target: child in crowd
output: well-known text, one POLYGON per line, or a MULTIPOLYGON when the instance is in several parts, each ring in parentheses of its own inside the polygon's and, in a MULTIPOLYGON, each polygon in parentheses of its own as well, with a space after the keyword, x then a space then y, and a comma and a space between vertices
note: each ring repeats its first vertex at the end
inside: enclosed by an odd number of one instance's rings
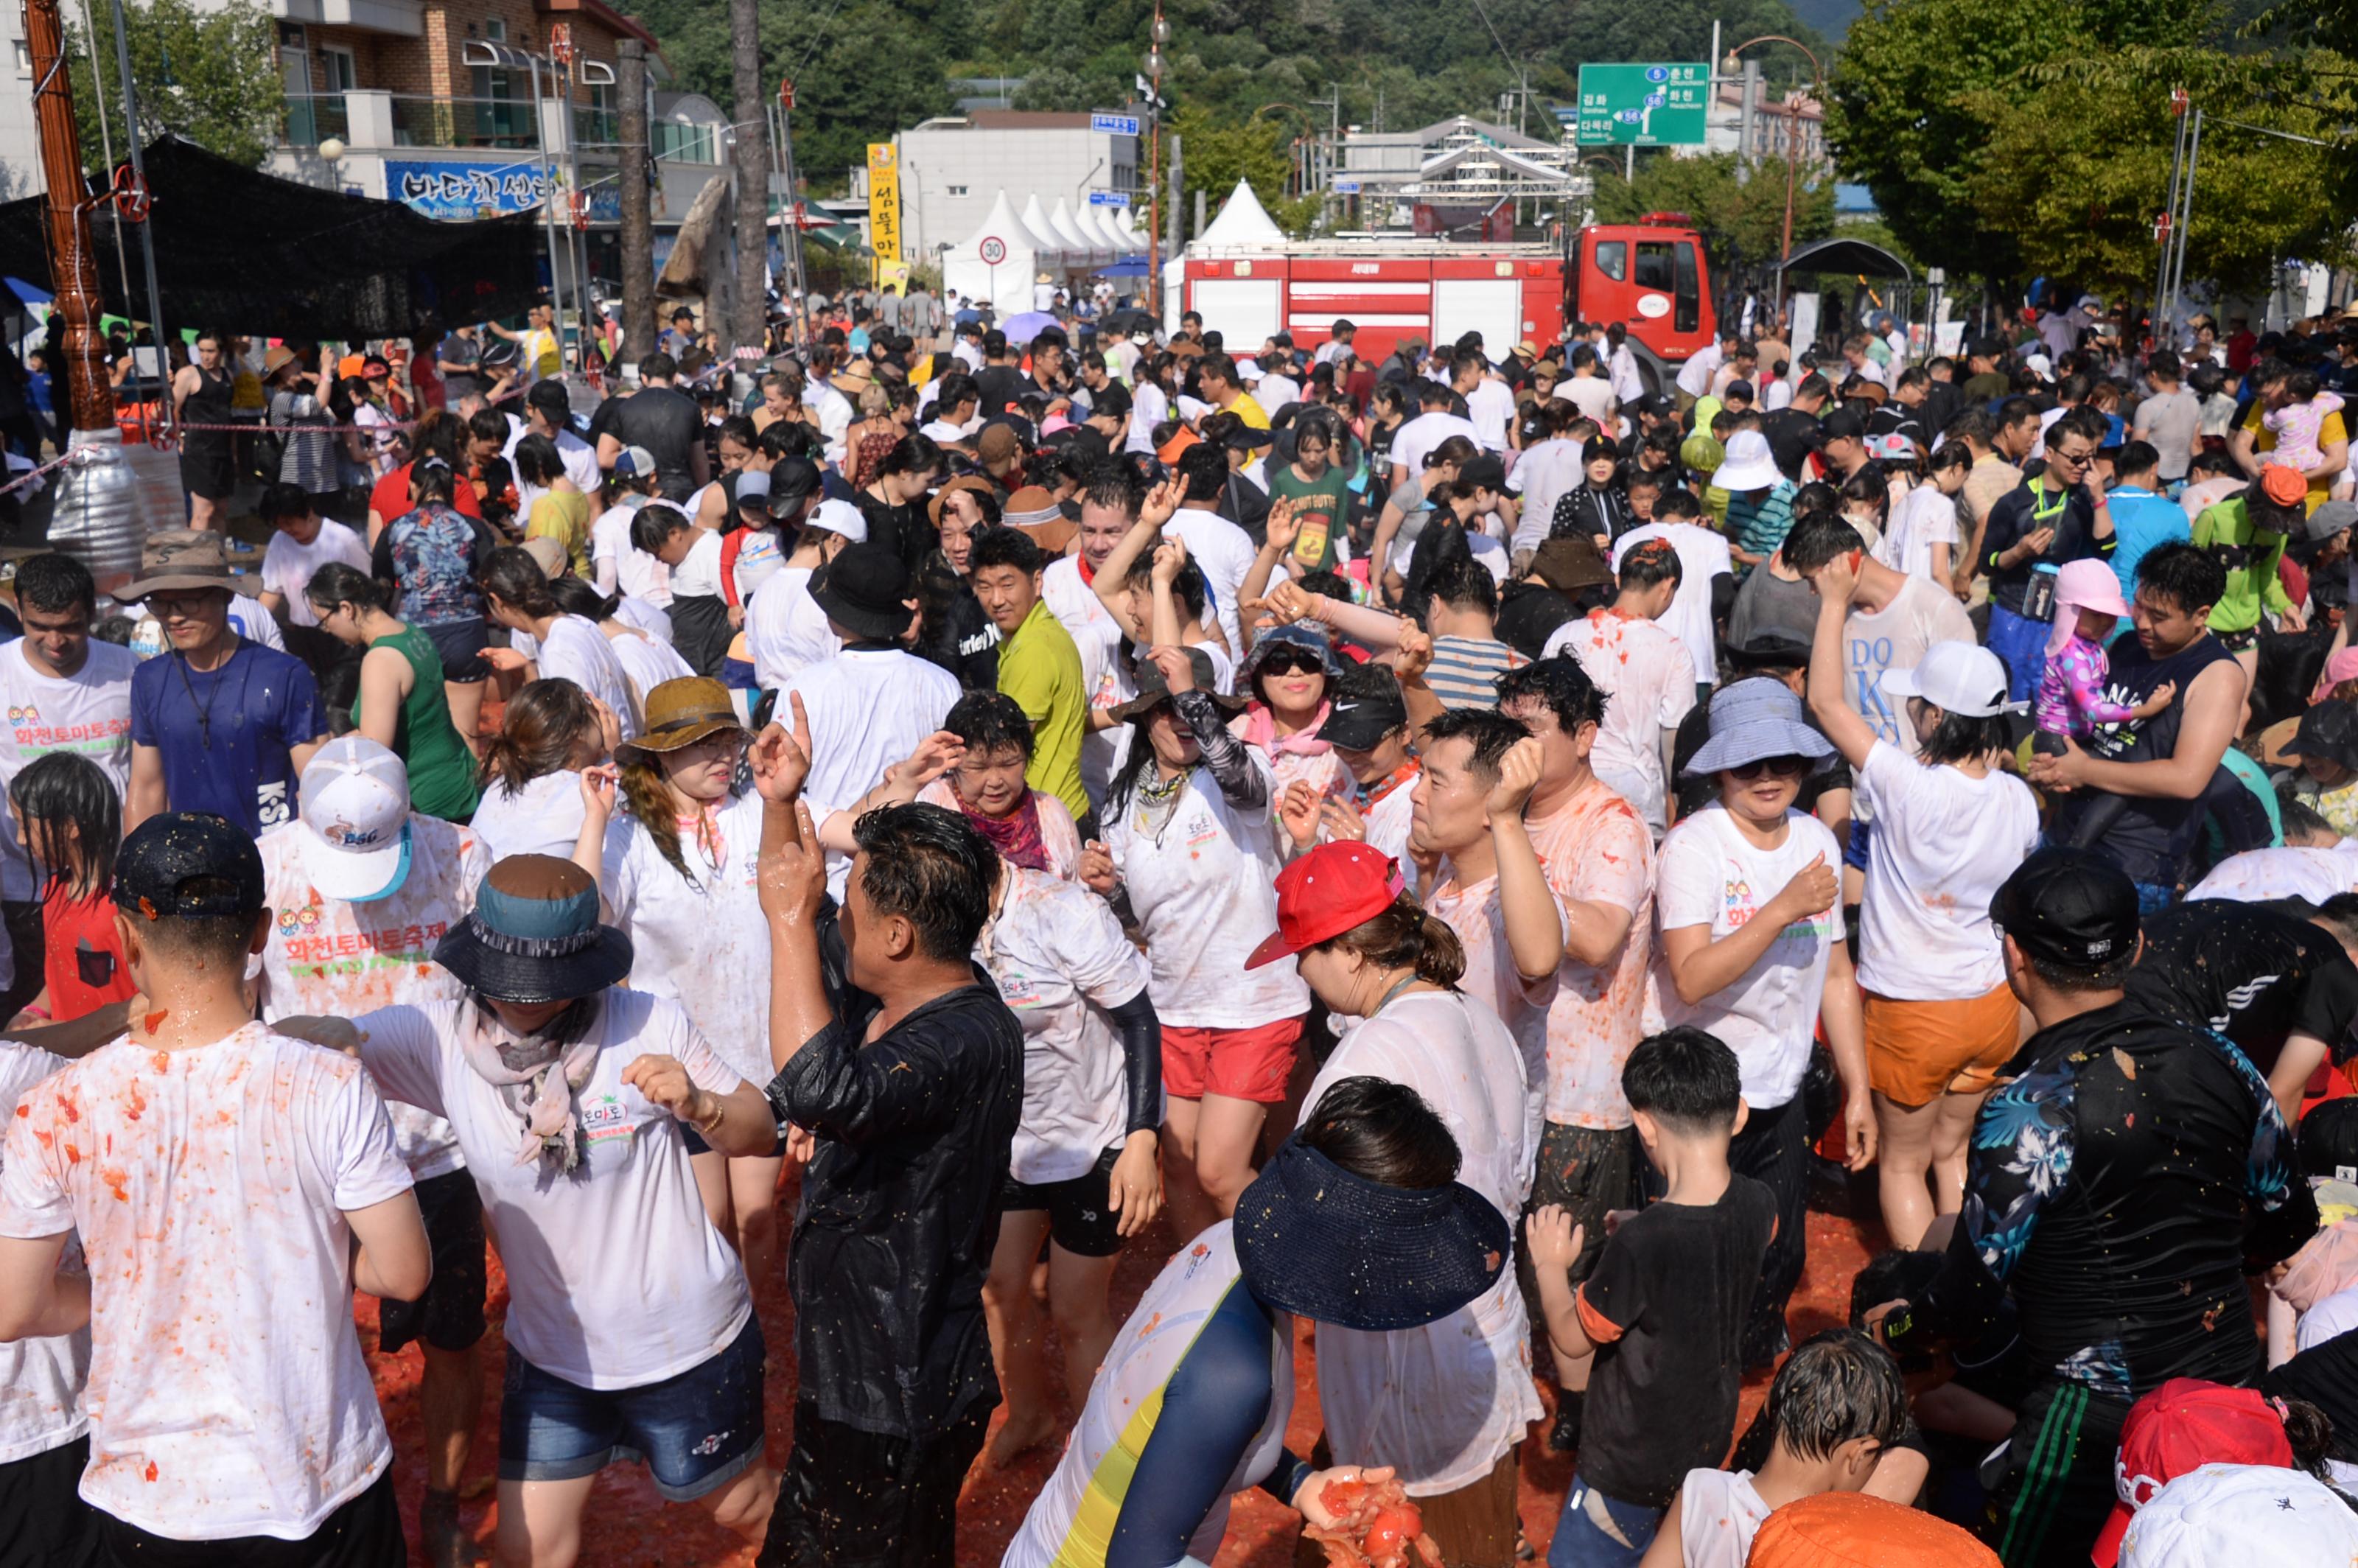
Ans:
MULTIPOLYGON (((1755 1532, 1771 1511, 1800 1498, 1825 1492, 1855 1492, 1867 1488, 1909 1429, 1907 1391, 1891 1354, 1855 1329, 1829 1329, 1804 1342, 1779 1369, 1761 1416, 1772 1437, 1768 1454, 1757 1468, 1690 1470, 1643 1561, 1644 1568, 1742 1568, 1755 1532)), ((1923 1471, 1921 1460, 1909 1454, 1912 1464, 1888 1467, 1908 1472, 1909 1493, 1923 1471)))
POLYGON ((1642 1041, 1630 1053, 1621 1079, 1640 1143, 1667 1186, 1662 1200, 1617 1222, 1587 1279, 1575 1291, 1568 1278, 1585 1238, 1565 1210, 1551 1204, 1531 1213, 1525 1228, 1551 1342, 1560 1356, 1597 1359, 1586 1393, 1581 1458, 1547 1559, 1550 1568, 1637 1568, 1688 1472, 1717 1464, 1732 1439, 1742 1367, 1740 1338, 1776 1220, 1775 1200, 1765 1186, 1729 1169, 1729 1144, 1746 1119, 1736 1055, 1718 1039, 1697 1029, 1679 1026, 1642 1041))
POLYGON ((2324 419, 2342 409, 2344 401, 2335 393, 2323 390, 2319 376, 2313 370, 2302 369, 2290 372, 2285 382, 2286 403, 2262 415, 2263 427, 2276 438, 2271 459, 2305 473, 2324 462, 2320 436, 2324 419))
POLYGON ((121 803, 113 783, 97 764, 71 752, 49 752, 29 762, 8 785, 18 838, 42 876, 44 986, 15 1020, 18 1025, 71 1022, 135 994, 114 925, 114 866, 121 835, 121 803))
POLYGON ((2121 597, 2117 579, 2106 563, 2093 558, 2066 563, 2058 574, 2055 610, 2047 648, 2047 660, 2035 703, 2036 749, 2043 754, 2061 755, 2063 736, 2085 743, 2099 725, 2146 720, 2167 708, 2175 697, 2175 685, 2165 681, 2146 701, 2133 706, 2110 700, 2104 695, 2110 670, 2105 646, 2128 608, 2121 597))

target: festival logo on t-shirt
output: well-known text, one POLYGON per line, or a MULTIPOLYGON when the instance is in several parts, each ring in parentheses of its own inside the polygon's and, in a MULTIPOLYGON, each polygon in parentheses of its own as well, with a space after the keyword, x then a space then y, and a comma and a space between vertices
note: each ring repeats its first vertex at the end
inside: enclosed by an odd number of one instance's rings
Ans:
POLYGON ((616 1095, 607 1093, 581 1098, 579 1118, 586 1151, 606 1145, 620 1151, 628 1149, 634 1131, 629 1109, 616 1095))

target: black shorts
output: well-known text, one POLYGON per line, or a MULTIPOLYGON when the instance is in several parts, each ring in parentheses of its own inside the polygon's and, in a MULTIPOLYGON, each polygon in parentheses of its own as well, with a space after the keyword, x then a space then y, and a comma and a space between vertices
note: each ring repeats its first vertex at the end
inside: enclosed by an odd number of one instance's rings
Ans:
POLYGON ((395 1353, 417 1339, 437 1349, 455 1353, 472 1347, 486 1333, 487 1268, 485 1230, 479 1194, 470 1173, 462 1169, 419 1181, 415 1190, 432 1253, 432 1278, 425 1295, 415 1302, 380 1301, 381 1349, 395 1353))
POLYGON ((78 1496, 79 1482, 88 1462, 89 1444, 86 1437, 0 1465, 0 1568, 92 1568, 102 1561, 97 1514, 78 1496))
POLYGON ((1001 1213, 1045 1210, 1049 1216, 1051 1238, 1064 1250, 1083 1258, 1107 1258, 1120 1251, 1124 1242, 1118 1230, 1120 1217, 1109 1204, 1109 1175, 1122 1150, 1118 1146, 1106 1149, 1093 1167, 1079 1176, 1055 1183, 1026 1184, 1009 1176, 1002 1178, 999 1204, 1001 1213))
POLYGON ((179 453, 179 470, 182 486, 189 495, 213 501, 226 500, 234 493, 236 480, 230 439, 224 433, 200 433, 184 438, 179 453))
POLYGON ((216 1568, 233 1563, 239 1568, 407 1568, 409 1558, 395 1493, 390 1466, 370 1487, 335 1510, 312 1535, 299 1541, 258 1536, 188 1542, 156 1535, 101 1512, 95 1515, 103 1546, 100 1561, 107 1568, 216 1568))
POLYGON ((2220 644, 2231 653, 2239 653, 2245 650, 2255 648, 2262 628, 2256 625, 2236 632, 2214 633, 2220 644))
POLYGON ((965 1476, 983 1446, 992 1400, 977 1399, 941 1429, 916 1439, 882 1435, 822 1418, 812 1400, 796 1401, 792 1440, 757 1568, 949 1568, 956 1555, 957 1504, 965 1476))
POLYGON ((442 662, 445 682, 454 684, 473 684, 487 680, 492 670, 481 655, 488 645, 488 626, 480 617, 469 620, 421 623, 422 628, 435 644, 442 662))

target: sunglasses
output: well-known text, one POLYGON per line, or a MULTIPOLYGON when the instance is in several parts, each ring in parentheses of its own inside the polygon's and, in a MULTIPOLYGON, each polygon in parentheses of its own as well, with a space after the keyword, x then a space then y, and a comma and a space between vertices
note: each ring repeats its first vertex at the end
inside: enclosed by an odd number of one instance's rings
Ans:
POLYGON ((1760 778, 1764 773, 1781 778, 1800 778, 1807 773, 1810 764, 1808 760, 1796 754, 1756 760, 1725 770, 1739 781, 1751 782, 1760 778))
POLYGON ((1269 656, 1260 666, 1260 674, 1306 674, 1324 673, 1324 663, 1310 654, 1279 653, 1269 656))

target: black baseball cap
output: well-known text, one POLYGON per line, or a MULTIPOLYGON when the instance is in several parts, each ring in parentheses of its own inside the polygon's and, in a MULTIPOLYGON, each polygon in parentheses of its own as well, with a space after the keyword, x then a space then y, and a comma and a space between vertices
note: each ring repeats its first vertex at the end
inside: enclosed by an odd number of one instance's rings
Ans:
POLYGON ((2358 767, 2358 706, 2330 698, 2304 711, 2292 739, 2279 749, 2284 756, 2331 762, 2345 767, 2358 767))
POLYGON ((1327 718, 1318 736, 1331 745, 1353 751, 1372 751, 1385 736, 1408 725, 1408 714, 1402 698, 1396 688, 1334 697, 1327 718))
POLYGON ((1502 460, 1494 454, 1483 453, 1463 461, 1459 468, 1458 481, 1461 488, 1479 487, 1497 492, 1505 491, 1506 474, 1502 460))
POLYGON ((2135 953, 2141 930, 2137 892, 2130 879, 2115 867, 2080 849, 2050 849, 2033 853, 1999 888, 1990 905, 1990 918, 2028 957, 2081 972, 2104 968, 2135 953))
POLYGON ((123 911, 150 918, 201 919, 257 914, 265 904, 264 868, 254 842, 244 831, 215 814, 166 812, 146 818, 125 838, 117 855, 113 898, 123 911))
POLYGON ((767 474, 768 507, 773 517, 798 516, 802 504, 823 486, 819 469, 805 458, 791 455, 778 458, 767 474))
POLYGON ((1819 433, 1823 440, 1847 438, 1863 441, 1866 434, 1864 420, 1857 413, 1846 407, 1828 411, 1820 420, 1819 433))
POLYGON ((2300 1119, 2296 1153, 2304 1174, 2311 1179, 2358 1182, 2358 1098, 2346 1097, 2324 1101, 2300 1119))

